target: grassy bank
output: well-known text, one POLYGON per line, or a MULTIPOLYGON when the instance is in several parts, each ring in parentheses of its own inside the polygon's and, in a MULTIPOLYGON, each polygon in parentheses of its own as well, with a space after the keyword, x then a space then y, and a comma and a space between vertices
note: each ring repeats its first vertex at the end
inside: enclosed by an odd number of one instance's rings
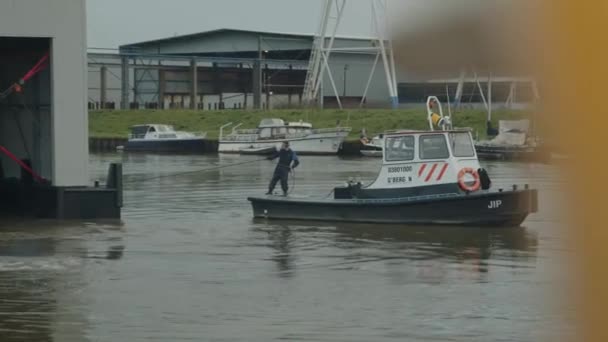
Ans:
MULTIPOLYGON (((240 128, 255 128, 262 118, 281 118, 287 121, 297 121, 302 120, 310 122, 317 128, 335 127, 338 122, 343 126, 348 126, 354 128, 349 139, 358 139, 360 130, 364 128, 371 134, 393 129, 429 129, 424 109, 393 110, 321 110, 296 110, 243 111, 226 110, 222 111, 159 110, 99 111, 93 111, 89 113, 89 128, 91 137, 105 137, 110 138, 127 137, 130 126, 138 124, 153 123, 169 124, 180 130, 199 132, 208 132, 208 138, 217 138, 221 126, 229 122, 244 124, 240 128)), ((480 137, 485 137, 486 115, 484 111, 476 110, 465 110, 453 114, 455 127, 471 127, 479 133, 480 137)), ((496 122, 501 119, 517 119, 526 117, 526 113, 521 111, 503 111, 494 112, 493 118, 496 122)))

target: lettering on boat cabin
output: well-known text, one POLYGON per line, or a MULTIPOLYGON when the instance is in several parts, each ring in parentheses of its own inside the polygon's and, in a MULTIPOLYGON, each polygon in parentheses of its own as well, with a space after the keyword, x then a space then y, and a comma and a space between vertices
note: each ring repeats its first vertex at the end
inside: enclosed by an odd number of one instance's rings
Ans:
POLYGON ((388 184, 394 184, 407 183, 412 182, 412 177, 388 177, 387 180, 388 184))
POLYGON ((387 178, 387 184, 398 184, 409 183, 413 181, 413 177, 410 175, 413 170, 413 166, 397 166, 393 167, 389 167, 388 170, 389 175, 387 178), (394 175, 396 174, 406 174, 404 175, 394 175))
POLYGON ((388 173, 405 173, 412 172, 413 169, 412 166, 398 166, 394 167, 389 167, 388 169, 388 173))
POLYGON ((494 201, 490 201, 489 206, 488 204, 488 209, 497 209, 501 207, 503 203, 502 202, 501 200, 498 200, 494 201))

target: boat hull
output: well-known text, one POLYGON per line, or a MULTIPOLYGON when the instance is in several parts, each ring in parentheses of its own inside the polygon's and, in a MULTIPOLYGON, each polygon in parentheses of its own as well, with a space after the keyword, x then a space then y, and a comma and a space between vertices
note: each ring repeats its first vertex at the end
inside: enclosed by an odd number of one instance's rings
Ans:
POLYGON ((381 150, 361 150, 360 152, 363 156, 373 158, 382 158, 383 156, 383 151, 381 150))
POLYGON ((433 196, 383 200, 336 200, 332 199, 320 200, 301 199, 288 197, 284 198, 273 196, 249 198, 255 218, 354 222, 419 225, 487 226, 496 227, 513 227, 520 226, 529 214, 537 211, 537 199, 538 195, 536 190, 519 190, 517 191, 482 193, 465 195, 433 196))
POLYGON ((177 152, 200 153, 204 153, 205 149, 205 139, 190 139, 168 140, 163 140, 159 139, 157 140, 130 140, 124 147, 124 151, 131 152, 177 152))
POLYGON ((291 148, 297 153, 301 155, 334 155, 338 153, 347 134, 348 133, 336 133, 334 134, 314 135, 309 137, 296 139, 276 140, 260 141, 262 140, 252 141, 236 141, 224 140, 220 141, 218 151, 221 153, 242 153, 242 151, 261 150, 274 147, 277 151, 281 148, 281 144, 285 141, 289 141, 291 148))
POLYGON ((531 147, 505 146, 475 145, 478 158, 484 160, 496 160, 519 161, 543 161, 551 158, 550 154, 546 153, 542 149, 531 147))

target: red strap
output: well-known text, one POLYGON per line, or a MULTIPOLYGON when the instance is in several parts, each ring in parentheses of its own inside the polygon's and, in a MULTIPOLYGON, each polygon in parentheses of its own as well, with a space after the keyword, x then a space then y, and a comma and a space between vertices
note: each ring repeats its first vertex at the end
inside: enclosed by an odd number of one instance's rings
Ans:
POLYGON ((25 74, 21 79, 22 82, 26 82, 38 73, 43 70, 48 66, 49 53, 47 52, 32 69, 25 74))
POLYGON ((3 146, 0 146, 0 151, 7 155, 8 157, 14 161, 30 174, 38 181, 42 183, 47 183, 48 181, 39 175, 34 171, 26 164, 24 163, 7 149, 3 146))
POLYGON ((43 70, 48 67, 49 63, 48 64, 49 58, 49 53, 47 52, 36 64, 33 68, 32 68, 19 80, 19 84, 16 83, 12 85, 4 91, 0 92, 0 101, 7 97, 15 91, 19 89, 20 85, 21 85, 29 80, 37 74, 43 70))

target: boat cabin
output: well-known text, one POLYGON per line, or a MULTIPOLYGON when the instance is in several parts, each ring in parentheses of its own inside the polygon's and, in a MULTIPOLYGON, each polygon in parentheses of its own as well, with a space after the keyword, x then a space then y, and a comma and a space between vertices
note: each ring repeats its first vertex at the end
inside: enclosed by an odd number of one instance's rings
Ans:
POLYGON ((169 125, 159 124, 146 124, 144 125, 135 125, 130 128, 130 132, 129 139, 173 139, 178 137, 173 127, 169 125))
POLYGON ((260 139, 279 139, 296 136, 305 136, 313 133, 312 124, 300 121, 301 122, 285 122, 281 119, 263 119, 258 127, 259 135, 260 139))
POLYGON ((365 198, 399 198, 412 196, 463 193, 462 184, 478 181, 480 168, 470 131, 404 131, 387 133, 384 138, 383 164, 376 180, 368 186, 351 191, 352 197, 365 198))

